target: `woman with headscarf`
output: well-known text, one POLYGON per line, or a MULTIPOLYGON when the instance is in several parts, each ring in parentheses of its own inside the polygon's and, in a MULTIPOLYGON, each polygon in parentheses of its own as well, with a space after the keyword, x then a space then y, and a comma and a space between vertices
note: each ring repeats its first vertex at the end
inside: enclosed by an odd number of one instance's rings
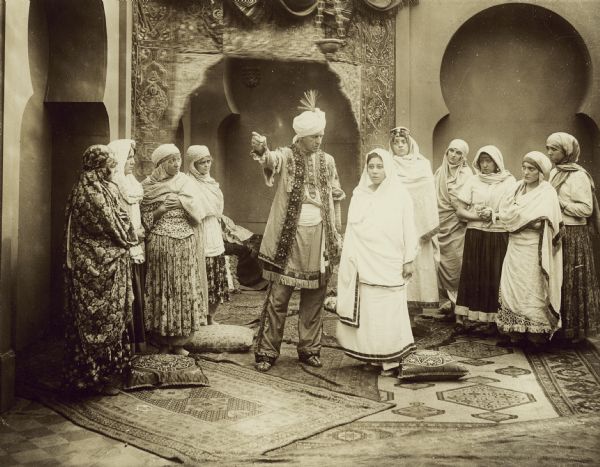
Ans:
POLYGON ((209 325, 217 323, 214 319, 218 305, 229 299, 229 291, 227 281, 225 250, 221 225, 221 219, 224 207, 224 198, 218 182, 209 175, 212 162, 212 158, 208 148, 202 145, 191 145, 186 152, 188 160, 188 174, 197 182, 201 197, 198 201, 207 215, 199 225, 204 251, 206 278, 208 292, 207 297, 208 314, 207 321, 209 325))
POLYGON ((188 353, 183 347, 205 321, 206 313, 204 302, 205 291, 202 287, 202 272, 205 265, 200 261, 198 242, 194 227, 207 215, 198 201, 202 197, 196 185, 190 177, 180 172, 181 156, 177 147, 172 144, 162 144, 151 154, 155 168, 151 175, 143 181, 144 195, 141 205, 142 218, 147 231, 147 272, 145 297, 146 319, 146 329, 152 332, 160 345, 159 352, 164 353, 170 352, 184 356, 188 353))
POLYGON ((483 331, 487 333, 495 333, 494 324, 498 308, 499 286, 503 262, 508 244, 508 235, 503 225, 497 222, 500 201, 512 190, 516 182, 515 178, 505 168, 502 154, 496 146, 488 145, 479 149, 473 161, 475 175, 467 180, 462 188, 457 194, 458 207, 456 215, 468 225, 465 235, 463 258, 456 306, 455 310, 457 322, 467 328, 468 322, 483 323, 483 331))
POLYGON ((600 333, 600 291, 590 235, 590 225, 594 233, 599 233, 600 217, 593 179, 589 173, 577 163, 580 155, 580 147, 576 138, 568 133, 551 133, 546 142, 547 154, 555 165, 550 176, 550 183, 557 190, 565 228, 565 234, 563 240, 563 276, 561 312, 562 316, 562 328, 556 335, 562 340, 575 342, 600 333))
POLYGON ((533 151, 524 156, 522 164, 523 178, 506 198, 500 203, 499 220, 509 233, 509 243, 502 270, 500 286, 500 307, 496 319, 498 330, 507 336, 505 342, 511 345, 522 342, 539 345, 547 341, 561 325, 560 315, 562 272, 561 227, 562 219, 558 197, 552 185, 546 181, 552 167, 551 161, 541 152, 533 151))
POLYGON ((103 145, 92 145, 84 151, 82 171, 68 199, 66 211, 65 262, 65 348, 64 381, 68 390, 95 390, 107 395, 119 394, 118 388, 124 375, 129 368, 130 354, 127 326, 130 320, 133 300, 129 249, 136 241, 128 215, 120 206, 116 187, 111 181, 117 162, 108 147, 103 145))
POLYGON ((119 190, 119 198, 122 207, 128 214, 138 241, 130 250, 132 274, 132 283, 134 295, 132 320, 129 325, 129 336, 133 351, 145 351, 146 347, 144 312, 145 263, 144 241, 145 233, 141 221, 140 202, 143 198, 143 187, 133 174, 135 147, 135 141, 128 139, 114 140, 108 145, 117 160, 117 164, 113 179, 119 190))
POLYGON ((414 206, 415 226, 419 240, 419 251, 414 263, 414 274, 408 285, 407 291, 409 304, 419 307, 439 307, 439 296, 436 266, 436 258, 439 254, 435 237, 439 230, 439 221, 436 192, 433 174, 430 161, 420 154, 418 145, 407 129, 403 127, 398 127, 391 130, 391 137, 389 147, 389 151, 393 158, 398 176, 411 196, 414 206))
POLYGON ((446 291, 453 310, 456 302, 462 262, 466 224, 457 215, 457 192, 461 190, 467 179, 473 176, 473 172, 467 164, 466 158, 469 151, 469 146, 464 140, 454 139, 449 144, 440 167, 435 174, 440 230, 438 234, 438 241, 440 252, 440 261, 438 267, 438 278, 440 289, 446 291))
POLYGON ((367 362, 381 364, 385 373, 393 370, 403 357, 415 349, 408 311, 406 285, 413 272, 413 262, 417 253, 418 239, 415 231, 412 199, 396 174, 393 160, 389 153, 382 149, 375 149, 367 155, 366 164, 359 183, 355 189, 351 200, 338 277, 336 313, 340 316, 337 328, 337 339, 348 355, 367 362))

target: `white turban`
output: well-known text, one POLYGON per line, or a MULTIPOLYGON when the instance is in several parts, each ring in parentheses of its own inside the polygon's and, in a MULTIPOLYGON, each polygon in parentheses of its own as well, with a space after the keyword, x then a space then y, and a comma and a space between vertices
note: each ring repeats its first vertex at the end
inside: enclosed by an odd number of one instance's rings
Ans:
POLYGON ((172 155, 181 155, 179 149, 173 144, 162 144, 155 149, 151 155, 151 159, 156 168, 163 160, 172 155))
POLYGON ((552 163, 550 159, 546 155, 541 152, 537 151, 533 151, 527 153, 522 160, 530 163, 536 167, 541 173, 545 179, 548 179, 549 174, 552 168, 552 163))
POLYGON ((298 138, 319 134, 325 129, 326 123, 325 113, 318 108, 315 108, 314 111, 308 110, 295 117, 293 121, 293 128, 298 138))
POLYGON ((198 159, 208 157, 210 156, 210 152, 207 146, 203 145, 191 145, 187 150, 186 155, 190 157, 191 158, 198 159))

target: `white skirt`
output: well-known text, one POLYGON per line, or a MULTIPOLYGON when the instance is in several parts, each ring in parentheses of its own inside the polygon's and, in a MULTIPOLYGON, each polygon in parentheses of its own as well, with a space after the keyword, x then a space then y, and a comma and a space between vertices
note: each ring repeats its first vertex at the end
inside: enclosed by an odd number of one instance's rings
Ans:
POLYGON ((496 322, 499 330, 505 333, 513 332, 522 333, 552 333, 554 330, 548 318, 548 300, 542 271, 539 261, 539 232, 527 229, 515 234, 510 234, 507 252, 504 260, 500 285, 500 309, 496 317, 496 322))
POLYGON ((414 261, 414 273, 408 284, 408 302, 417 306, 435 308, 439 307, 439 295, 436 262, 436 254, 440 255, 436 245, 433 240, 420 243, 420 249, 414 261))
POLYGON ((408 310, 405 287, 389 287, 373 286, 361 283, 359 287, 359 294, 360 298, 358 328, 338 321, 337 328, 337 340, 347 354, 357 359, 369 362, 390 362, 397 361, 415 349, 408 310))

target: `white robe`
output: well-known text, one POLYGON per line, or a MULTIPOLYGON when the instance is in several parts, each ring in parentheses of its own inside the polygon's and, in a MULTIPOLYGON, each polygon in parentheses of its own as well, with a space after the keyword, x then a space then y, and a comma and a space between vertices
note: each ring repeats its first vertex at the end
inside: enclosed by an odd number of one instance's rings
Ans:
POLYGON ((410 323, 407 304, 407 283, 403 277, 403 264, 414 261, 417 251, 418 239, 415 231, 412 201, 409 194, 397 177, 391 157, 386 151, 378 150, 381 154, 387 176, 375 192, 369 187, 370 180, 365 170, 351 200, 343 249, 338 274, 338 288, 337 311, 340 318, 337 329, 337 339, 347 354, 360 360, 374 362, 389 362, 398 361, 415 348, 410 323))

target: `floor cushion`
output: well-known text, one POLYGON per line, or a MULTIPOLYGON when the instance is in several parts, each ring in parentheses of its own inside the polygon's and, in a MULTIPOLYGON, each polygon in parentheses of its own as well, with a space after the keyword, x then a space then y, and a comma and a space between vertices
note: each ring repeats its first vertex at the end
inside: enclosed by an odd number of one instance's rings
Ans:
POLYGON ((418 350, 403 359, 401 365, 401 369, 399 375, 399 379, 403 381, 429 381, 456 380, 468 374, 468 369, 459 363, 456 363, 452 357, 446 353, 433 350, 418 350))
POLYGON ((132 367, 125 389, 183 386, 209 386, 208 380, 194 359, 188 356, 165 354, 150 354, 146 355, 138 355, 133 358, 131 363, 132 367))
POLYGON ((252 329, 243 326, 219 324, 215 325, 201 326, 199 330, 195 332, 191 340, 184 347, 192 353, 217 352, 247 352, 251 347, 253 343, 254 333, 252 329))

